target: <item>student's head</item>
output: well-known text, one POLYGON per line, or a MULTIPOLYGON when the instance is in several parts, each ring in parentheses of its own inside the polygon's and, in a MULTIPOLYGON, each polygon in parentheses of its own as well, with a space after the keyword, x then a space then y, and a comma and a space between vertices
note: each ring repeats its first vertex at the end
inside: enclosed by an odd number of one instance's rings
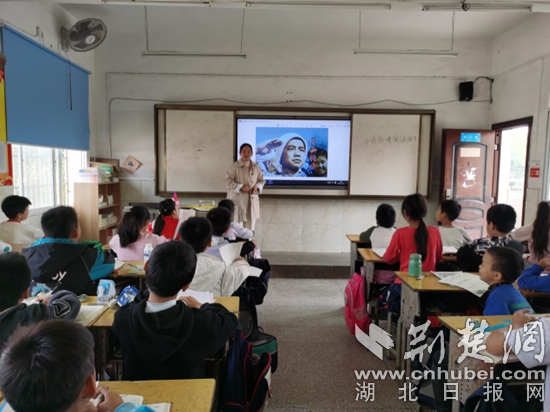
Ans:
POLYGON ((314 167, 316 174, 320 176, 326 176, 327 173, 328 155, 325 149, 317 149, 315 153, 316 159, 315 157, 314 167))
POLYGON ((225 200, 221 200, 218 204, 218 207, 223 207, 229 210, 233 215, 234 211, 234 203, 232 200, 228 199, 223 199, 225 200))
POLYGON ((190 245, 183 241, 171 241, 158 245, 153 251, 149 259, 145 277, 147 286, 151 292, 160 297, 171 297, 176 295, 181 289, 186 290, 193 279, 196 267, 197 261, 196 253, 190 245))
POLYGON ((24 256, 18 253, 12 252, 0 254, 0 312, 10 307, 17 305, 21 299, 28 297, 29 286, 31 282, 31 270, 24 256))
POLYGON ((211 243, 212 235, 212 226, 209 220, 203 217, 192 217, 183 222, 179 230, 181 240, 187 242, 193 249, 197 253, 202 253, 208 248, 211 243))
POLYGON ((29 206, 31 203, 28 198, 16 195, 6 196, 2 202, 1 207, 2 210, 8 219, 16 219, 20 221, 27 219, 29 212, 29 206))
POLYGON ((406 221, 412 226, 418 225, 415 235, 415 241, 417 248, 417 252, 422 255, 422 262, 427 258, 428 231, 427 227, 423 219, 427 213, 427 204, 423 196, 417 193, 407 196, 402 203, 402 214, 406 221))
POLYGON ((165 223, 163 218, 171 216, 174 218, 178 218, 179 211, 176 208, 176 204, 174 200, 169 198, 160 202, 158 207, 159 211, 159 215, 157 217, 155 221, 153 232, 154 234, 159 235, 161 234, 163 229, 164 229, 165 223))
POLYGON ((228 209, 221 207, 210 209, 210 211, 207 214, 207 218, 212 225, 213 235, 218 236, 222 236, 226 233, 229 228, 231 224, 231 213, 228 209))
POLYGON ((505 247, 492 247, 487 250, 483 256, 483 260, 479 268, 480 279, 491 285, 497 283, 503 283, 510 284, 516 281, 523 271, 523 259, 519 252, 511 248, 505 247))
POLYGON ((147 226, 150 219, 150 213, 146 207, 137 205, 132 207, 128 212, 124 214, 118 227, 118 231, 121 247, 125 248, 132 244, 138 240, 142 232, 147 226))
POLYGON ((295 174, 301 169, 304 164, 306 158, 307 150, 306 144, 304 139, 298 135, 294 137, 290 138, 286 144, 283 148, 282 153, 280 159, 280 165, 281 165, 283 174, 295 174))
POLYGON ((490 236, 502 236, 511 232, 514 228, 516 221, 516 213, 512 206, 504 204, 496 204, 488 209, 487 214, 487 231, 490 236))
POLYGON ((547 253, 549 241, 550 221, 550 203, 547 201, 543 201, 538 204, 536 217, 533 224, 533 230, 531 235, 533 244, 533 251, 535 256, 539 259, 544 257, 547 253))
POLYGON ((77 241, 80 237, 80 228, 76 211, 72 207, 66 206, 59 206, 46 211, 41 218, 41 226, 44 233, 47 238, 70 239, 77 241))
POLYGON ((461 206, 456 200, 448 199, 440 202, 440 203, 435 216, 437 221, 442 223, 446 221, 452 222, 456 220, 459 216, 461 211, 461 206))
POLYGON ((94 342, 92 335, 85 327, 74 321, 62 320, 50 320, 27 327, 20 327, 9 340, 0 360, 0 390, 12 408, 19 412, 33 412, 37 411, 64 412, 72 407, 76 410, 85 410, 84 406, 95 393, 94 342))
POLYGON ((395 209, 391 205, 383 203, 379 205, 376 211, 376 220, 378 225, 385 228, 390 228, 394 226, 396 219, 396 214, 395 209))
POLYGON ((240 156, 243 161, 249 161, 251 158, 253 154, 253 150, 251 145, 247 143, 245 143, 240 146, 239 151, 240 156))

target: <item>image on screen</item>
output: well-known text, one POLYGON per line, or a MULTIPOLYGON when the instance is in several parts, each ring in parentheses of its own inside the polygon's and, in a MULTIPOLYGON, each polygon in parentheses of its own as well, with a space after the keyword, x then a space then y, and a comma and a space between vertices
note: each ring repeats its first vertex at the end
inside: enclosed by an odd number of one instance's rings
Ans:
POLYGON ((250 144, 253 148, 253 158, 262 169, 267 185, 294 186, 329 186, 340 187, 348 185, 349 173, 350 120, 269 119, 247 118, 237 118, 237 150, 244 143, 250 144))

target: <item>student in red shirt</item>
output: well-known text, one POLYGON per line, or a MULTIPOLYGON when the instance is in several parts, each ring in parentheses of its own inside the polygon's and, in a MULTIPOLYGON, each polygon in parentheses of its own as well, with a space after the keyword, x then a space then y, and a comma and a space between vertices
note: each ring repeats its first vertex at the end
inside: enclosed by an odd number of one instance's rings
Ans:
POLYGON ((152 233, 161 236, 163 236, 167 239, 173 239, 180 240, 179 233, 176 231, 180 222, 179 215, 179 211, 176 207, 176 203, 173 199, 169 198, 159 202, 159 214, 152 224, 152 233))
POLYGON ((442 259, 442 242, 438 227, 428 227, 423 220, 427 213, 427 205, 423 196, 419 194, 414 194, 406 197, 402 204, 402 215, 410 226, 397 229, 392 238, 390 244, 383 257, 384 261, 389 264, 400 263, 400 271, 408 271, 409 258, 411 254, 416 253, 422 255, 422 271, 426 272, 435 270, 437 262, 442 259))

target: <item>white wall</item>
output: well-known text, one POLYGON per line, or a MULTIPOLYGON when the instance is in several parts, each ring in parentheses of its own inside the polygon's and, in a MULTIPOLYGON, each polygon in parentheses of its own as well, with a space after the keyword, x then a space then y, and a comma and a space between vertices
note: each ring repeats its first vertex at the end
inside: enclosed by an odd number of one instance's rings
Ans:
MULTIPOLYGON (((432 159, 433 191, 428 219, 432 224, 438 197, 441 128, 485 128, 488 124, 488 103, 453 103, 434 105, 428 104, 458 99, 457 84, 461 81, 489 75, 491 67, 491 41, 469 40, 455 41, 458 59, 440 57, 353 55, 352 49, 357 47, 357 13, 345 11, 255 10, 246 14, 244 49, 248 59, 210 58, 142 58, 146 40, 142 30, 130 35, 124 20, 112 25, 107 40, 96 50, 97 122, 98 129, 95 155, 110 156, 109 139, 111 135, 112 156, 122 160, 130 153, 144 164, 133 176, 123 173, 123 201, 159 201, 154 195, 154 155, 153 102, 118 100, 123 99, 149 99, 161 101, 191 101, 203 99, 228 99, 255 104, 293 100, 309 100, 331 104, 350 104, 390 99, 418 104, 417 108, 437 110, 436 132, 432 159)), ((262 249, 273 251, 348 252, 350 246, 344 234, 362 232, 374 223, 374 211, 381 200, 320 200, 262 199, 262 218, 257 227, 262 249)), ((149 7, 150 48, 210 52, 238 52, 240 48, 240 26, 242 11, 227 10, 149 7)), ((408 39, 406 47, 427 48, 445 48, 448 40, 408 39)), ((143 21, 143 7, 126 7, 124 14, 140 28, 143 21)), ((364 34, 363 47, 395 47, 395 39, 376 41, 364 34)), ((488 100, 487 83, 478 82, 475 99, 488 100)), ((367 106, 373 108, 415 108, 402 104, 388 102, 367 106)), ((211 165, 219 170, 221 179, 228 165, 211 165)), ((312 103, 303 103, 296 106, 323 107, 312 103)), ((389 174, 399 165, 387 165, 389 174)), ((210 104, 224 104, 222 100, 210 100, 210 104)), ((400 201, 393 200, 393 204, 399 208, 400 201)))
MULTIPOLYGON (((34 2, 12 1, 0 1, 0 21, 24 34, 66 58, 65 52, 60 51, 59 47, 61 26, 69 28, 78 20, 59 5, 34 2), (37 37, 37 27, 38 27, 43 35, 37 37)), ((71 61, 92 72, 90 79, 90 121, 91 141, 92 149, 95 142, 95 112, 96 108, 94 78, 94 52, 80 53, 69 51, 68 55, 71 61)), ((27 223, 40 227, 40 215, 32 212, 27 223)), ((13 186, 0 189, 0 201, 7 195, 13 194, 13 186)), ((0 221, 7 218, 0 212, 0 221)), ((9 55, 7 62, 9 66, 9 55)))
MULTIPOLYGON (((527 21, 511 29, 494 39, 492 55, 492 74, 495 79, 493 92, 494 98, 494 103, 490 108, 490 124, 533 116, 533 125, 530 146, 529 161, 540 161, 542 171, 547 173, 548 169, 547 126, 550 91, 550 14, 540 14, 527 21)), ((545 195, 547 181, 543 173, 540 178, 529 178, 525 215, 525 222, 530 224, 534 219, 537 204, 545 195)))

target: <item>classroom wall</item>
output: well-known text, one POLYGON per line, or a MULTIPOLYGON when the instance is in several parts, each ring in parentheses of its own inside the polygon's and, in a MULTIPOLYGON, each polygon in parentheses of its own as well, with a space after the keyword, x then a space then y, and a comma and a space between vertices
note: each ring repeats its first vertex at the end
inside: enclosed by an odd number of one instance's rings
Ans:
POLYGON ((492 74, 495 79, 493 91, 494 103, 489 109, 490 124, 534 116, 530 147, 529 161, 539 161, 542 173, 540 178, 529 178, 526 203, 525 223, 529 223, 534 220, 537 204, 542 198, 548 198, 546 191, 548 168, 548 132, 547 127, 550 91, 550 14, 537 14, 532 18, 496 37, 493 42, 492 59, 492 74))
MULTIPOLYGON (((34 2, 12 1, 0 1, 0 21, 19 31, 55 52, 67 58, 67 55, 59 49, 60 27, 70 28, 77 20, 72 14, 58 5, 34 2), (37 26, 43 35, 37 37, 37 26)), ((94 137, 96 131, 95 114, 96 110, 94 77, 94 52, 80 53, 69 51, 68 56, 70 60, 92 72, 89 83, 90 101, 90 114, 91 150, 96 141, 94 137)), ((27 223, 40 227, 40 213, 34 213, 32 211, 27 223)), ((0 189, 0 202, 6 196, 13 194, 13 186, 0 189)), ((0 211, 0 222, 7 219, 0 211)), ((6 63, 9 65, 9 55, 6 63)))
MULTIPOLYGON (((491 74, 491 40, 457 39, 454 46, 459 53, 459 58, 404 56, 354 55, 351 50, 357 46, 357 12, 326 10, 247 10, 244 48, 248 59, 210 58, 142 58, 145 47, 144 32, 129 34, 124 22, 109 28, 109 37, 96 51, 97 128, 95 154, 123 159, 131 154, 144 164, 135 174, 122 173, 122 201, 159 201, 154 195, 154 148, 153 101, 195 101, 213 99, 201 104, 229 104, 220 98, 255 104, 293 100, 310 100, 332 104, 351 104, 391 99, 407 102, 416 106, 385 102, 364 107, 401 109, 416 108, 437 110, 436 135, 433 145, 432 196, 429 205, 428 222, 433 223, 438 200, 441 128, 484 128, 488 126, 489 103, 455 102, 438 105, 429 104, 458 99, 458 82, 491 74)), ((256 233, 263 251, 348 252, 350 246, 344 234, 361 232, 374 224, 374 211, 382 200, 264 199, 256 233)), ((234 11, 209 9, 150 7, 150 48, 208 52, 221 51, 239 51, 241 11, 234 11), (224 22, 226 18, 235 19, 239 24, 224 22)), ((448 39, 408 38, 401 41, 376 39, 364 35, 362 47, 377 47, 448 48, 448 39)), ((124 12, 140 26, 143 17, 143 7, 127 7, 124 12)), ((480 81, 475 94, 477 100, 488 100, 487 82, 480 81)), ((228 165, 211 165, 219 170, 221 180, 228 165)), ((308 102, 289 106, 327 107, 308 102)), ((387 165, 389 174, 399 165, 387 165)), ((398 208, 401 200, 390 200, 398 208)), ((193 202, 199 199, 180 199, 193 202)))

